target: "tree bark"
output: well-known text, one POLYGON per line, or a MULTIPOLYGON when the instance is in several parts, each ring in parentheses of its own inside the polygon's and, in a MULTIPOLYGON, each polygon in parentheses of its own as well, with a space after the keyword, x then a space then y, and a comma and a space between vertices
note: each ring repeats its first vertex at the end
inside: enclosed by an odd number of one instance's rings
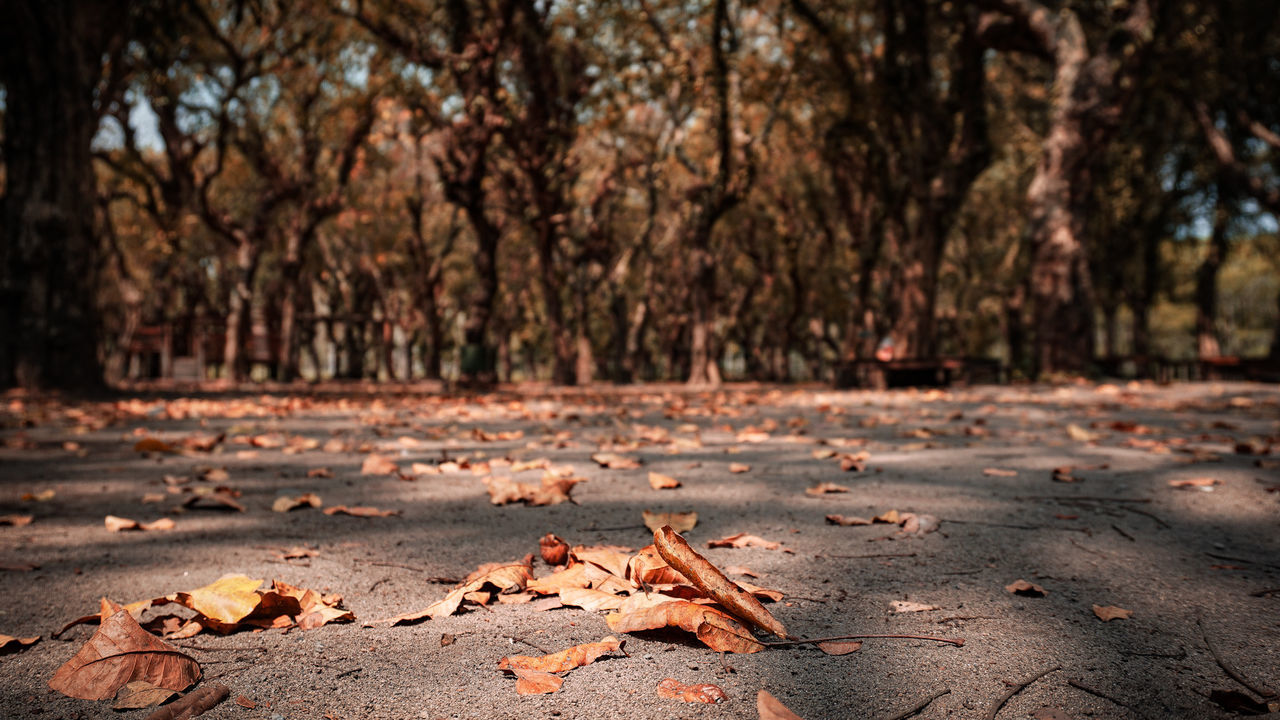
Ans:
POLYGON ((41 2, 7 2, 0 5, 0 83, 5 87, 4 132, 5 193, 0 203, 0 370, 0 388, 14 386, 94 390, 104 385, 98 338, 98 235, 95 227, 96 183, 90 148, 100 120, 94 97, 103 73, 103 56, 124 36, 128 3, 113 1, 87 4, 68 0, 41 2))
MULTIPOLYGON (((1202 359, 1221 356, 1221 349, 1217 321, 1218 299, 1218 272, 1228 252, 1227 228, 1229 219, 1228 211, 1220 196, 1215 211, 1215 219, 1205 258, 1197 270, 1195 295, 1196 301, 1196 324, 1198 357, 1202 359)), ((1219 186, 1220 195, 1223 189, 1219 186)))
POLYGON ((256 277, 259 255, 256 245, 248 240, 243 240, 237 245, 231 285, 229 289, 228 310, 223 354, 225 377, 234 382, 240 382, 247 377, 247 363, 243 355, 247 341, 250 309, 253 297, 253 287, 256 277))

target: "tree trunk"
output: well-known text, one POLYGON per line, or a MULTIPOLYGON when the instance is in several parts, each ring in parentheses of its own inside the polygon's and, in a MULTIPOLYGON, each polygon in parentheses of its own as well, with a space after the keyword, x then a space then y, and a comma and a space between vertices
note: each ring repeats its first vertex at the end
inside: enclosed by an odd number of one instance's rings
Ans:
POLYGON ((1198 357, 1202 359, 1222 355, 1217 324, 1218 297, 1218 272, 1228 252, 1227 224, 1229 220, 1227 208, 1220 196, 1215 212, 1215 219, 1205 258, 1197 270, 1195 295, 1197 315, 1196 322, 1198 357))
POLYGON ((282 291, 280 313, 280 333, 277 362, 279 373, 277 379, 281 382, 290 382, 298 377, 298 354, 295 340, 297 308, 299 297, 301 266, 299 251, 300 242, 291 234, 281 269, 283 287, 282 291))
POLYGON ((235 382, 242 381, 247 375, 247 364, 244 352, 247 348, 248 318, 252 300, 252 290, 256 274, 258 259, 258 251, 256 245, 250 241, 242 239, 237 247, 233 278, 230 290, 224 347, 224 359, 225 377, 235 382))
POLYGON ((690 365, 687 383, 692 386, 718 386, 721 380, 715 359, 712 355, 712 324, 714 320, 715 269, 708 250, 699 247, 693 254, 695 274, 691 289, 690 351, 690 365))
POLYGON ((104 386, 98 343, 98 240, 95 225, 96 187, 90 147, 100 121, 94 95, 103 74, 103 56, 125 31, 126 4, 119 2, 83 3, 66 0, 42 2, 7 2, 0 5, 0 84, 5 88, 3 153, 6 179, 0 214, 0 388, 14 386, 93 390, 104 386))

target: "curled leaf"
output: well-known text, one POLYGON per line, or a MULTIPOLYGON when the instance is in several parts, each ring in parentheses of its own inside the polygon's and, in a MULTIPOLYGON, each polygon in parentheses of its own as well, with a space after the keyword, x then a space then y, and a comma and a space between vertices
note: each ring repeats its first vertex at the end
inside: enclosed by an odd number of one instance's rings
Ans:
POLYGON ((308 507, 316 508, 321 507, 322 502, 320 497, 314 493, 305 493, 296 497, 284 496, 277 497, 272 506, 273 511, 282 513, 290 511, 297 508, 308 507))
POLYGON ((1044 588, 1040 586, 1021 579, 1019 579, 1008 585, 1004 589, 1010 593, 1026 597, 1044 597, 1047 593, 1044 588))
POLYGON ((666 678, 660 682, 657 688, 657 696, 664 698, 681 700, 685 702, 695 703, 715 704, 725 702, 728 698, 723 689, 713 684, 700 684, 686 685, 672 678, 666 678))
POLYGON ((649 483, 652 488, 656 490, 663 489, 673 489, 681 487, 681 482, 672 477, 651 471, 648 476, 649 483))
POLYGON ((0 634, 0 655, 14 653, 25 649, 33 645, 41 640, 41 636, 37 636, 22 638, 0 634))
POLYGON ((539 540, 541 558, 549 565, 562 565, 567 562, 569 550, 569 546, 564 540, 553 534, 549 533, 539 540))
POLYGON ((777 550, 782 546, 778 543, 766 540, 758 536, 745 533, 738 533, 716 540, 712 540, 707 543, 708 548, 732 548, 759 547, 770 550, 777 550))
POLYGON ((499 663, 499 668, 506 671, 533 670, 552 673, 560 673, 592 663, 601 656, 611 653, 621 652, 625 642, 614 636, 608 636, 596 643, 590 643, 574 646, 562 651, 538 657, 520 656, 511 656, 502 658, 499 663))
POLYGON ((760 690, 757 695, 757 712, 760 720, 803 720, 765 690, 760 690))
POLYGON ((399 515, 403 511, 397 510, 388 510, 365 506, 350 506, 340 505, 326 508, 322 511, 326 515, 337 515, 339 514, 365 518, 383 517, 387 517, 399 515))
POLYGON ((117 692, 112 708, 118 710, 137 709, 162 704, 180 694, 173 690, 156 686, 146 680, 139 680, 128 683, 117 692))
POLYGON ((669 526, 677 532, 686 532, 694 528, 698 521, 698 512, 686 512, 660 513, 648 510, 642 512, 643 521, 646 527, 655 532, 665 526, 669 526))
POLYGON ((547 694, 557 692, 563 684, 563 679, 550 673, 534 670, 517 669, 513 671, 517 679, 516 690, 519 695, 547 694))
POLYGON ((119 688, 134 680, 146 680, 159 687, 177 691, 184 691, 200 679, 200 665, 192 658, 143 630, 127 611, 122 610, 108 617, 76 655, 59 668, 49 682, 51 688, 68 696, 82 699, 99 700, 113 697, 119 688))
POLYGON ((1095 604, 1091 608, 1097 617, 1104 622, 1106 622, 1117 619, 1129 619, 1132 615, 1133 611, 1114 606, 1102 606, 1095 604))

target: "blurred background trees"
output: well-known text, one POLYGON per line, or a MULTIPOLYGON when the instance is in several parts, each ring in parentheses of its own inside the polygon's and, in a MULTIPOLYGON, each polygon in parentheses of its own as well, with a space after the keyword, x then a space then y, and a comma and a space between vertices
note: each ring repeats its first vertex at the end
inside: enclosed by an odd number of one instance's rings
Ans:
POLYGON ((1173 3, 1166 0, 981 0, 621 0, 605 4, 528 0, 218 0, 76 3, 53 0, 0 8, 0 83, 3 87, 3 251, 0 255, 0 386, 87 388, 123 378, 548 380, 558 384, 673 379, 711 385, 727 378, 831 380, 853 360, 994 357, 1022 377, 1147 367, 1157 358, 1280 357, 1280 247, 1277 243, 1280 135, 1280 16, 1266 0, 1173 3))

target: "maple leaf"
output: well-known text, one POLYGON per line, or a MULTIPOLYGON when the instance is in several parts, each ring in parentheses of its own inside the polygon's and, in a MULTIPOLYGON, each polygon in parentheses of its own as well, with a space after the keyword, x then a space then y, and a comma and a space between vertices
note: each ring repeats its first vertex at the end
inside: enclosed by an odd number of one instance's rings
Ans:
POLYGON ((717 704, 728 700, 727 695, 722 688, 712 684, 698 684, 686 685, 672 678, 666 678, 659 683, 656 693, 660 697, 670 699, 676 699, 692 703, 717 704))
POLYGON ((577 645, 558 652, 538 657, 522 656, 510 656, 502 658, 499 663, 499 669, 511 671, 520 670, 533 670, 552 673, 562 673, 591 663, 600 657, 610 653, 623 652, 625 641, 613 636, 607 636, 598 642, 577 645))
POLYGON ((665 561, 693 584, 727 609, 735 616, 753 626, 782 638, 787 638, 785 627, 765 609, 756 598, 732 582, 715 566, 691 548, 683 538, 668 526, 654 532, 654 544, 665 561))
POLYGON ((197 682, 201 674, 199 664, 192 658, 143 630, 127 611, 122 610, 107 618, 76 655, 59 668, 49 682, 51 688, 71 697, 92 700, 110 699, 122 687, 133 680, 146 680, 159 687, 182 692, 197 682))

